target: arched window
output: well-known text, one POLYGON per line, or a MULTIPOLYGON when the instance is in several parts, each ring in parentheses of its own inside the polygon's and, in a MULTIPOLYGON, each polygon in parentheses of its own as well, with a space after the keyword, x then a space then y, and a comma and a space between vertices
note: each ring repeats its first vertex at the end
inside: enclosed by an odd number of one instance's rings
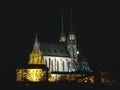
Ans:
POLYGON ((64 72, 64 60, 62 63, 63 70, 64 72))
POLYGON ((59 61, 57 61, 57 71, 59 71, 59 61))
POLYGON ((67 69, 68 73, 70 68, 70 63, 67 59, 67 67, 68 71, 67 69))
POLYGON ((49 70, 50 68, 50 63, 51 65, 50 61, 51 62, 49 57, 49 70))
POLYGON ((47 67, 47 60, 45 60, 45 64, 47 67))
POLYGON ((56 67, 57 69, 56 59, 56 57, 54 62, 55 66, 55 72, 57 70, 56 67))
POLYGON ((51 60, 51 64, 52 70, 53 72, 53 60, 51 60))

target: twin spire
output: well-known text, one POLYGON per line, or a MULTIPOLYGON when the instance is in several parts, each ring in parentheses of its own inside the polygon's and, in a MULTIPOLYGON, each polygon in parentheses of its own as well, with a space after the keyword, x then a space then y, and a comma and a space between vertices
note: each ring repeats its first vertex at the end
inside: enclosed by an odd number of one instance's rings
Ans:
MULTIPOLYGON (((61 14, 61 34, 60 35, 59 42, 63 43, 67 41, 66 40, 64 29, 64 24, 63 13, 63 9, 62 7, 61 14)), ((71 35, 73 38, 75 36, 73 32, 72 23, 72 4, 71 6, 71 10, 70 23, 70 28, 69 37, 67 38, 71 39, 71 35)), ((39 50, 40 45, 37 38, 37 34, 36 34, 34 46, 33 48, 37 50, 38 48, 39 50)))
MULTIPOLYGON (((59 39, 59 42, 63 43, 66 42, 66 37, 65 36, 64 29, 63 16, 63 9, 62 7, 61 14, 61 35, 59 39)), ((74 35, 72 25, 72 4, 71 6, 71 10, 70 23, 70 28, 69 37, 68 37, 69 39, 71 34, 74 35)))
POLYGON ((61 18, 61 35, 59 41, 60 42, 65 42, 66 40, 65 36, 64 29, 63 16, 63 9, 62 7, 61 18))
POLYGON ((61 21, 61 36, 65 36, 64 29, 63 16, 63 8, 62 8, 61 21))
POLYGON ((71 13, 70 20, 71 20, 70 23, 71 21, 70 28, 70 33, 73 33, 72 22, 72 3, 71 6, 71 13))

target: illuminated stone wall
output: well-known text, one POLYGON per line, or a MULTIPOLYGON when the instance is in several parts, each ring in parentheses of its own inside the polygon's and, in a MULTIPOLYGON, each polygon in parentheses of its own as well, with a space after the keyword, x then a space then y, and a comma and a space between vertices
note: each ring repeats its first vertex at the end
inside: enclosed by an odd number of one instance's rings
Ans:
POLYGON ((89 76, 85 76, 85 74, 51 74, 48 80, 50 82, 62 81, 71 82, 84 83, 89 83, 94 84, 94 76, 93 75, 89 76))
POLYGON ((46 71, 44 71, 41 69, 36 69, 32 68, 34 69, 17 69, 16 72, 17 73, 16 77, 17 75, 16 80, 19 81, 24 81, 37 82, 45 81, 47 79, 46 76, 46 71))
POLYGON ((70 57, 63 57, 49 56, 44 56, 44 62, 50 70, 50 71, 55 72, 71 72, 75 71, 75 67, 73 61, 70 57))

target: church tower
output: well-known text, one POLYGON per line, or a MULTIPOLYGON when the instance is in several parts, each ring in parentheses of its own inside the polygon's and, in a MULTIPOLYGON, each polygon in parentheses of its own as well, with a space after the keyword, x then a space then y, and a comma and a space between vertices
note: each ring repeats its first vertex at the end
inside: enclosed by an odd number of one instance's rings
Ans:
POLYGON ((25 82, 23 81, 27 82, 25 81, 30 82, 41 82, 48 81, 48 71, 49 71, 47 67, 44 63, 43 59, 43 55, 40 49, 40 45, 37 38, 37 36, 36 34, 35 42, 33 46, 33 49, 31 53, 30 52, 30 56, 29 59, 28 64, 30 64, 23 67, 18 67, 20 68, 16 69, 16 81, 20 81, 25 82))
POLYGON ((61 34, 59 40, 59 42, 63 43, 66 42, 66 37, 65 36, 64 29, 63 16, 63 9, 62 7, 62 11, 61 14, 62 12, 61 17, 61 34))
POLYGON ((40 50, 40 45, 37 38, 37 36, 36 34, 35 42, 33 46, 33 50, 32 51, 30 54, 30 58, 28 63, 31 64, 44 64, 43 56, 41 51, 40 50))
POLYGON ((73 31, 72 22, 72 6, 71 8, 71 17, 70 18, 71 22, 70 26, 70 30, 67 40, 67 48, 69 53, 71 57, 72 58, 76 60, 77 60, 77 47, 76 36, 73 31))

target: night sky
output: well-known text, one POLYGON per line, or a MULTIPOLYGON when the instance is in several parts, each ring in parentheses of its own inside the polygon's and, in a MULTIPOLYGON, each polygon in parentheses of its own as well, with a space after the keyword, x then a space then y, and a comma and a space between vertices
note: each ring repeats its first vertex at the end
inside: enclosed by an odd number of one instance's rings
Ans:
MULTIPOLYGON (((70 29, 70 13, 71 1, 69 0, 40 0, 39 2, 31 1, 33 2, 27 1, 29 2, 2 2, 1 9, 0 14, 1 12, 1 16, 0 22, 1 20, 0 31, 0 58, 1 66, 8 66, 13 65, 20 62, 28 61, 29 57, 29 54, 32 50, 36 32, 38 35, 39 41, 42 42, 58 42, 58 38, 59 40, 61 25, 60 27, 61 15, 61 8, 63 8, 64 21, 64 25, 66 36, 67 36, 70 29)), ((120 36, 119 32, 120 28, 120 16, 119 12, 120 10, 120 6, 118 2, 112 1, 104 1, 106 0, 100 1, 102 2, 87 0, 89 1, 83 0, 72 0, 72 16, 73 30, 75 33, 78 40, 77 42, 79 47, 80 47, 81 55, 83 55, 88 61, 92 66, 109 69, 115 70, 119 67, 120 67, 119 63, 120 57, 119 58, 120 52, 120 36)))

